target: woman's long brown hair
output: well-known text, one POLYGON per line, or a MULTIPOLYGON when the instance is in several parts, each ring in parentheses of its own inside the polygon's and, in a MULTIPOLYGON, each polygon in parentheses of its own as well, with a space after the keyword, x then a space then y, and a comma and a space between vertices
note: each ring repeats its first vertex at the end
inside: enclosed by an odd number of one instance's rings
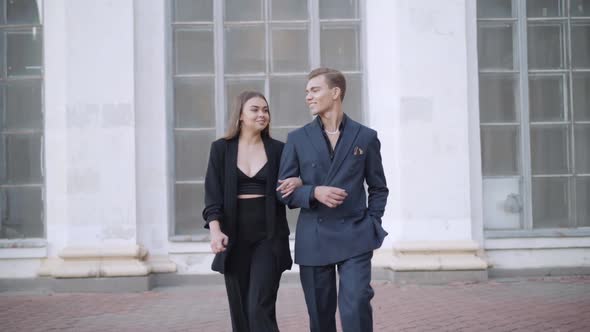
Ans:
MULTIPOLYGON (((239 94, 234 100, 232 109, 227 127, 227 131, 223 139, 230 140, 239 137, 241 129, 240 119, 245 103, 249 100, 256 97, 263 99, 268 105, 268 103, 264 95, 260 92, 247 90, 239 94)), ((269 111, 269 123, 265 129, 261 133, 262 138, 270 137, 270 108, 269 111)))

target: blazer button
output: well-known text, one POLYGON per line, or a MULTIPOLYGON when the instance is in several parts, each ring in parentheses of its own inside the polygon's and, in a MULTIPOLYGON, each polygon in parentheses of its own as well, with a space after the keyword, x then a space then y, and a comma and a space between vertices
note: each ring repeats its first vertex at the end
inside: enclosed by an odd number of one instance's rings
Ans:
POLYGON ((321 222, 319 223, 323 222, 323 219, 322 218, 318 218, 318 222, 321 222))
POLYGON ((312 163, 312 167, 315 168, 316 166, 316 164, 314 163, 312 163))

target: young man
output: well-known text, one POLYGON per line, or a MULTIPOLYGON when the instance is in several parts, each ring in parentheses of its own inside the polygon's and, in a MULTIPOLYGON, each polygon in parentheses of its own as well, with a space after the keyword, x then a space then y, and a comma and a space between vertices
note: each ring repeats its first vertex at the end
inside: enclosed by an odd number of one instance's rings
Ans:
POLYGON ((380 225, 388 195, 380 151, 380 144, 375 131, 352 120, 343 112, 342 103, 346 90, 346 82, 341 72, 327 68, 317 68, 309 74, 306 89, 306 102, 312 114, 318 116, 307 125, 290 133, 283 151, 279 171, 279 179, 300 176, 304 185, 294 191, 290 196, 282 197, 283 186, 279 180, 278 195, 290 208, 301 208, 296 230, 295 253, 295 262, 300 265, 300 277, 309 314, 311 331, 336 332, 335 314, 337 298, 340 312, 343 331, 372 332, 372 311, 370 303, 374 293, 370 285, 372 250, 379 248, 387 234, 380 225), (336 288, 336 269, 339 275, 338 296, 336 288), (368 207, 364 183, 368 184, 368 207))

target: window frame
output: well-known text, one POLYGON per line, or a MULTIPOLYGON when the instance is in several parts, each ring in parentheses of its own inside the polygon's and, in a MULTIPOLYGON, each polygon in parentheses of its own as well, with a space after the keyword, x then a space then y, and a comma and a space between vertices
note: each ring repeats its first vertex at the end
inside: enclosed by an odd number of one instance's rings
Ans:
MULTIPOLYGON (((492 18, 481 17, 476 14, 478 32, 481 25, 500 23, 509 23, 514 24, 516 30, 513 34, 514 69, 505 71, 481 69, 478 64, 478 81, 484 75, 512 74, 517 76, 518 89, 516 119, 519 123, 519 161, 521 168, 521 174, 513 176, 521 179, 521 190, 522 210, 519 229, 486 229, 485 218, 483 224, 485 238, 536 237, 555 237, 568 236, 579 237, 590 236, 590 226, 573 226, 566 228, 533 228, 532 183, 534 178, 542 178, 548 175, 533 175, 532 168, 531 143, 531 128, 538 126, 562 125, 567 128, 568 143, 566 153, 570 167, 568 174, 561 174, 568 178, 568 214, 570 218, 569 223, 577 223, 576 196, 576 190, 574 180, 576 175, 588 176, 589 174, 577 174, 575 166, 575 132, 574 128, 576 124, 590 124, 590 121, 576 121, 573 116, 573 111, 572 107, 573 97, 572 81, 575 73, 590 73, 590 69, 572 69, 572 47, 571 32, 572 22, 590 22, 590 16, 571 16, 569 5, 571 0, 559 1, 563 15, 554 17, 527 17, 526 0, 511 0, 512 17, 492 18), (528 25, 533 22, 562 24, 565 29, 561 33, 563 39, 560 51, 564 61, 563 68, 550 70, 546 69, 528 69, 528 25), (559 75, 567 78, 563 80, 562 84, 565 89, 563 96, 564 119, 560 121, 543 121, 542 124, 530 120, 529 81, 532 76, 542 76, 545 75, 559 75)), ((501 124, 489 123, 483 123, 480 119, 478 126, 480 133, 484 126, 491 126, 501 124)), ((482 182, 487 178, 508 178, 511 176, 487 176, 482 174, 482 182)), ((560 174, 551 174, 552 179, 560 174)))
MULTIPOLYGON (((0 42, 3 52, 1 62, 0 84, 2 88, 2 107, 6 112, 6 88, 8 84, 20 82, 25 83, 39 84, 40 92, 40 109, 39 111, 41 116, 39 129, 12 129, 6 130, 0 127, 0 136, 4 137, 24 135, 30 137, 39 135, 39 171, 40 181, 38 182, 16 184, 4 183, 0 182, 0 189, 19 189, 36 188, 40 189, 40 197, 41 223, 42 231, 40 237, 4 238, 0 238, 0 244, 5 243, 13 244, 18 243, 25 247, 39 247, 38 241, 45 243, 47 236, 47 224, 46 187, 45 158, 45 89, 44 68, 45 38, 43 24, 44 5, 42 0, 36 0, 39 19, 39 23, 7 23, 7 1, 0 2, 0 6, 5 6, 0 13, 4 22, 0 27, 0 33, 4 35, 0 42), (40 63, 39 74, 15 75, 9 76, 8 62, 7 37, 10 34, 30 34, 33 29, 41 35, 40 48, 40 63)), ((0 162, 5 170, 8 164, 6 159, 0 158, 0 162)), ((0 218, 2 218, 2 206, 0 205, 0 218)), ((0 196, 0 204, 5 198, 0 196)), ((4 145, 0 152, 4 152, 4 145)))
MULTIPOLYGON (((320 37, 322 24, 336 24, 340 23, 358 26, 358 40, 359 44, 358 57, 359 65, 358 70, 343 70, 344 75, 359 77, 360 90, 359 95, 361 99, 360 121, 364 123, 368 121, 366 84, 367 80, 366 63, 366 0, 357 0, 358 17, 343 19, 324 19, 320 18, 319 0, 307 0, 308 17, 304 20, 271 20, 271 0, 261 0, 263 11, 262 21, 233 21, 227 24, 224 19, 224 9, 225 1, 213 0, 213 12, 212 21, 190 21, 176 22, 174 15, 174 0, 168 2, 167 11, 168 22, 167 26, 169 39, 168 45, 169 69, 168 94, 174 97, 174 88, 175 80, 180 77, 213 77, 215 93, 214 99, 215 115, 215 127, 195 129, 185 128, 179 130, 215 130, 215 137, 222 137, 227 119, 227 111, 228 107, 226 79, 261 79, 265 83, 263 92, 271 103, 270 88, 270 83, 273 78, 286 77, 305 77, 308 72, 281 72, 277 73, 272 71, 272 26, 298 28, 302 25, 306 25, 308 42, 308 56, 309 68, 319 68, 321 59, 320 37), (264 26, 265 36, 265 73, 225 74, 225 51, 224 46, 225 26, 238 25, 260 24, 264 26), (213 24, 214 71, 213 74, 198 74, 180 75, 176 74, 176 67, 174 33, 177 27, 205 26, 213 24)), ((175 150, 174 143, 176 127, 174 122, 175 102, 171 96, 169 104, 169 127, 167 136, 169 143, 169 157, 171 197, 172 206, 170 215, 169 232, 169 240, 173 242, 199 242, 208 241, 210 235, 205 231, 189 234, 176 234, 176 194, 175 185, 179 183, 196 184, 204 183, 204 180, 185 181, 177 181, 175 174, 175 150)), ((279 129, 291 131, 302 125, 278 125, 271 128, 275 130, 279 129)), ((301 90, 303 96, 304 86, 301 90)))

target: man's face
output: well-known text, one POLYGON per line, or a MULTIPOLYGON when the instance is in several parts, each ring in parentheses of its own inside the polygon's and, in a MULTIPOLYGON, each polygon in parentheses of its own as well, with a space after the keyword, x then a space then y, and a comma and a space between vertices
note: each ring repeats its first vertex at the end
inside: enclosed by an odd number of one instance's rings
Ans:
POLYGON ((339 96, 337 92, 339 88, 330 88, 325 79, 324 75, 319 75, 309 80, 306 87, 306 103, 312 115, 320 114, 332 108, 335 101, 339 96))

